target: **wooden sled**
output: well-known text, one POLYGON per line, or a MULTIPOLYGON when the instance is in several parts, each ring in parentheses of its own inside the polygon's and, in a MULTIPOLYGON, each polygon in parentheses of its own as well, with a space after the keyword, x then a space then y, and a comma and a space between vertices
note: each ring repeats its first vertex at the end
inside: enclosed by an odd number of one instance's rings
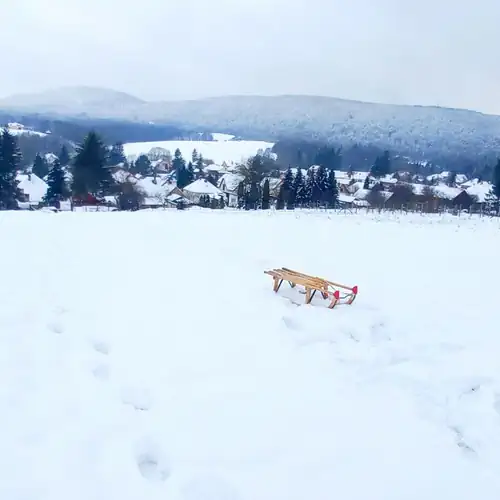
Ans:
POLYGON ((283 281, 287 281, 293 289, 297 285, 303 286, 305 290, 305 303, 310 304, 317 291, 319 292, 325 300, 330 299, 329 309, 333 309, 337 304, 352 304, 356 297, 358 292, 358 286, 350 287, 326 280, 322 278, 312 276, 289 269, 285 268, 279 268, 263 272, 273 277, 274 284, 273 289, 277 293, 283 281))

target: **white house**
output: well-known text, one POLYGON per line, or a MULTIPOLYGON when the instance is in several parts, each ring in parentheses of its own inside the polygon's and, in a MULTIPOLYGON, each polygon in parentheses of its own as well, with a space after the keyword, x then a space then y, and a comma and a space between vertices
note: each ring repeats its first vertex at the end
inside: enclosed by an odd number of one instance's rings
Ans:
POLYGON ((32 174, 17 174, 16 178, 18 182, 18 186, 23 195, 23 199, 21 201, 27 202, 31 205, 36 205, 42 202, 44 197, 47 193, 48 187, 47 183, 35 174, 31 173, 32 174))
POLYGON ((198 203, 201 196, 206 195, 212 198, 216 198, 223 197, 224 193, 218 188, 209 182, 205 179, 198 179, 184 188, 183 191, 185 197, 194 203, 198 203))
POLYGON ((218 186, 220 190, 224 193, 227 205, 230 207, 236 207, 238 202, 238 186, 244 179, 243 175, 232 173, 226 173, 219 178, 218 186))

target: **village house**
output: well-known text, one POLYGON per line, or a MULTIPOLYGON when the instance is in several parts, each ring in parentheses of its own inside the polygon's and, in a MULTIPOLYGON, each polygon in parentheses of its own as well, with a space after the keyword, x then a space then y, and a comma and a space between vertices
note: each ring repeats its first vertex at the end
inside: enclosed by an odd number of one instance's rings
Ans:
POLYGON ((238 206, 238 188, 240 183, 244 181, 244 177, 242 175, 234 173, 224 173, 220 178, 218 182, 218 188, 223 192, 225 199, 226 205, 233 208, 238 206))
POLYGON ((42 203, 43 199, 47 193, 48 187, 47 183, 35 174, 31 173, 23 174, 20 173, 15 177, 18 182, 18 187, 21 192, 21 196, 19 200, 19 208, 28 208, 35 207, 42 203))
POLYGON ((192 202, 196 204, 200 202, 200 197, 208 195, 211 198, 224 198, 224 192, 209 182, 205 179, 198 179, 187 186, 183 188, 182 192, 185 197, 192 202))

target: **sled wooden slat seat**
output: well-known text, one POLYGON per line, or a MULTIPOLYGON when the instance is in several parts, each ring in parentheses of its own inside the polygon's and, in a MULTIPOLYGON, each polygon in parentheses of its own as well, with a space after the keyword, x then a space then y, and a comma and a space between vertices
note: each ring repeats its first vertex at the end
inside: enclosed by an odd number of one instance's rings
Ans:
POLYGON ((338 304, 352 304, 356 297, 358 292, 358 286, 350 287, 326 280, 322 278, 309 275, 287 268, 281 268, 264 271, 264 273, 273 277, 273 289, 277 294, 284 280, 293 288, 298 285, 303 286, 305 290, 305 303, 310 304, 317 291, 325 300, 330 299, 329 309, 333 309, 338 304), (345 291, 343 296, 340 290, 345 291))

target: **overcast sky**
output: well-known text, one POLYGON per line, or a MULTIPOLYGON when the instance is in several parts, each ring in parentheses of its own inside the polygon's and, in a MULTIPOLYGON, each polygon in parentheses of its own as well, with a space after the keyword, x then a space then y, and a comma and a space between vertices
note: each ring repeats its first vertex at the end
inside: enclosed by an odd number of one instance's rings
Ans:
POLYGON ((295 0, 18 0, 5 2, 0 17, 3 51, 0 78, 0 96, 70 85, 91 85, 125 91, 146 99, 179 99, 231 94, 274 94, 297 93, 325 95, 370 101, 462 107, 500 114, 500 39, 499 34, 500 0, 295 0))

